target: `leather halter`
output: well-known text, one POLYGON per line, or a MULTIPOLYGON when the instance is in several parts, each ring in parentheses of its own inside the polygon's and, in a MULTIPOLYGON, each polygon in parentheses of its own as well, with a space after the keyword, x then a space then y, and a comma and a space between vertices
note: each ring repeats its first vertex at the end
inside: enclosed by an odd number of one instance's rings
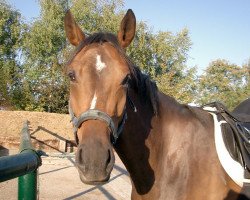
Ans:
POLYGON ((128 103, 135 113, 136 111, 137 113, 137 109, 130 97, 129 98, 128 89, 127 91, 126 98, 126 102, 124 107, 122 119, 119 124, 117 129, 112 119, 108 114, 97 109, 90 109, 80 114, 81 115, 77 118, 72 110, 69 100, 69 112, 74 129, 73 129, 75 140, 77 145, 79 144, 79 140, 77 134, 78 129, 81 125, 83 123, 86 121, 91 120, 98 120, 106 122, 110 130, 111 136, 110 134, 112 144, 114 145, 121 134, 123 130, 125 123, 127 119, 126 105, 127 101, 128 103))
POLYGON ((77 146, 79 144, 79 140, 77 135, 77 131, 81 124, 89 120, 98 120, 106 122, 110 130, 111 134, 111 141, 113 145, 115 144, 117 140, 121 133, 122 133, 125 122, 127 118, 127 115, 125 107, 124 109, 123 116, 121 121, 119 124, 117 130, 114 123, 114 122, 111 117, 107 114, 99 110, 95 109, 90 109, 85 112, 84 112, 77 118, 74 114, 71 108, 70 103, 69 106, 69 113, 71 117, 71 121, 73 125, 74 129, 74 135, 77 146))

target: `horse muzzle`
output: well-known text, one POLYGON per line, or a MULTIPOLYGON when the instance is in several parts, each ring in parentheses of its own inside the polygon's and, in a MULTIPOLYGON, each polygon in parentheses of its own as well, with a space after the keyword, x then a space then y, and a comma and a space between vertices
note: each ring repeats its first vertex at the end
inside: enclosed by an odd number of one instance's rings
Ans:
POLYGON ((76 164, 79 174, 81 181, 84 183, 93 185, 102 184, 108 181, 115 162, 115 158, 111 144, 109 148, 106 148, 101 143, 97 144, 80 144, 77 151, 76 156, 76 164))

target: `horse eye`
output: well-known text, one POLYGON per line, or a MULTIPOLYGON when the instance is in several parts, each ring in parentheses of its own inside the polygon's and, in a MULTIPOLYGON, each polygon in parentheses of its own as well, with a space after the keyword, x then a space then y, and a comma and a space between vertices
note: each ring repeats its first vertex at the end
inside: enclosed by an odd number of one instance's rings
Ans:
POLYGON ((128 86, 129 82, 131 79, 130 75, 129 74, 123 79, 122 84, 122 85, 127 86, 128 86))
POLYGON ((68 75, 71 81, 75 81, 76 80, 75 73, 74 71, 69 71, 68 75))

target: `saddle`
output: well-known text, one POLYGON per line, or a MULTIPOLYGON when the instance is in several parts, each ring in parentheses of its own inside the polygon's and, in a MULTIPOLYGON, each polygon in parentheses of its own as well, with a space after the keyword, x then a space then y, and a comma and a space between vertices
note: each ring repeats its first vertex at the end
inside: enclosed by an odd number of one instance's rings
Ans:
POLYGON ((242 114, 235 114, 228 111, 224 105, 218 102, 214 102, 206 105, 205 106, 215 107, 216 109, 217 110, 213 112, 217 115, 219 121, 224 121, 228 122, 226 123, 221 124, 223 137, 226 147, 228 151, 233 159, 241 164, 245 171, 244 175, 246 179, 250 179, 250 115, 242 114))

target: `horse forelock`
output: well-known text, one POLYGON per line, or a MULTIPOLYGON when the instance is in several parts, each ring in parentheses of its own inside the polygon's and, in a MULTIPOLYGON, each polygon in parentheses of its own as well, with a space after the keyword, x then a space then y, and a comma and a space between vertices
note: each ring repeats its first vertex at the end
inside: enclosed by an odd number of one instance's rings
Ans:
POLYGON ((95 33, 89 36, 79 44, 71 54, 71 55, 66 65, 67 66, 71 63, 76 55, 85 47, 91 44, 96 43, 102 44, 103 43, 108 42, 117 50, 121 57, 123 57, 127 64, 128 65, 132 81, 131 80, 132 84, 131 87, 136 90, 136 92, 140 95, 140 99, 145 101, 149 101, 151 104, 155 115, 156 114, 158 113, 158 89, 156 83, 150 79, 149 75, 148 75, 144 73, 135 65, 133 63, 126 54, 123 48, 120 46, 116 36, 114 34, 110 33, 105 33, 99 32, 101 33, 95 33))

